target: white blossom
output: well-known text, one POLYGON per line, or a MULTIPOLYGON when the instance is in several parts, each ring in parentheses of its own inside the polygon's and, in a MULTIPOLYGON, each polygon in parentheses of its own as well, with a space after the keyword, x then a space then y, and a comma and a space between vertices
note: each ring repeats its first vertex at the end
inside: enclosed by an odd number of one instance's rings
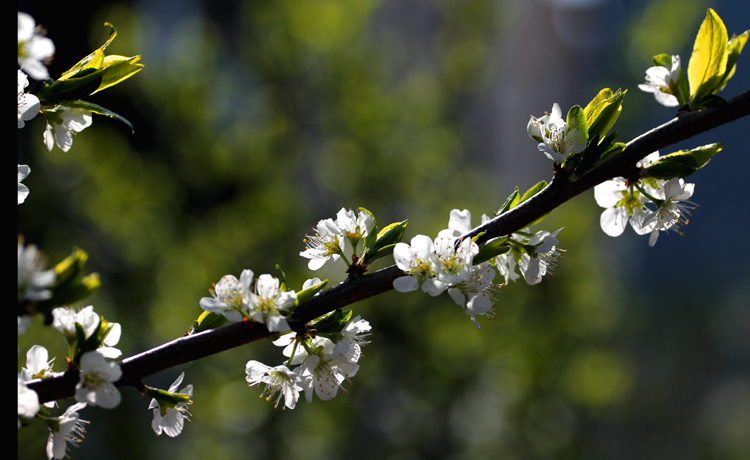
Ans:
POLYGON ((638 85, 639 89, 645 92, 653 93, 656 101, 665 106, 670 107, 676 107, 679 103, 677 98, 673 93, 677 88, 679 78, 681 70, 681 64, 679 55, 673 55, 671 68, 660 66, 655 66, 646 70, 646 83, 638 85))
POLYGON ((56 108, 44 111, 47 122, 43 137, 45 145, 48 151, 52 150, 55 144, 66 153, 72 146, 73 140, 73 136, 92 124, 92 112, 81 108, 73 108, 62 106, 57 106, 56 108))
POLYGON ((52 310, 53 320, 53 327, 59 331, 67 338, 73 339, 76 338, 76 329, 75 325, 78 324, 82 327, 86 338, 90 337, 99 327, 100 319, 99 315, 94 312, 93 306, 88 306, 78 310, 72 307, 60 307, 52 310))
POLYGON ((270 332, 282 332, 289 331, 290 328, 286 320, 280 315, 280 311, 284 311, 295 304, 296 298, 296 293, 292 291, 281 291, 279 280, 265 273, 259 277, 256 283, 255 293, 249 291, 246 301, 248 308, 248 313, 251 318, 257 322, 264 323, 270 332))
POLYGON ((558 241, 555 236, 563 229, 561 228, 554 232, 539 231, 530 238, 524 242, 524 245, 534 247, 534 254, 530 254, 526 253, 521 256, 519 267, 526 281, 530 286, 539 283, 544 275, 553 271, 556 267, 556 261, 564 250, 557 249, 558 241))
POLYGON ((18 70, 18 129, 25 127, 25 121, 31 120, 33 118, 39 113, 40 106, 40 102, 37 96, 24 92, 29 83, 26 74, 20 70, 18 70))
POLYGON ((78 402, 85 402, 93 406, 98 406, 109 409, 116 407, 120 402, 121 396, 114 383, 120 379, 122 372, 119 364, 112 362, 107 362, 102 354, 95 352, 87 352, 82 355, 80 362, 80 380, 76 387, 75 397, 78 402))
POLYGON ((79 418, 78 412, 86 407, 86 403, 79 402, 68 407, 64 413, 59 417, 55 428, 50 427, 50 432, 46 448, 47 456, 49 460, 56 459, 60 459, 67 456, 68 443, 77 446, 83 439, 85 431, 84 426, 90 422, 79 418))
POLYGON ((307 357, 300 367, 295 370, 302 379, 301 385, 304 390, 307 401, 312 403, 312 397, 313 391, 317 394, 320 399, 325 401, 333 399, 344 380, 354 376, 359 369, 359 365, 351 361, 347 358, 339 359, 337 352, 322 355, 314 354, 307 357))
POLYGON ((49 78, 49 73, 43 62, 51 58, 55 51, 54 45, 51 39, 44 37, 40 28, 36 26, 34 19, 29 14, 18 12, 18 65, 33 78, 40 81, 49 78))
POLYGON ((343 232, 346 237, 357 241, 362 238, 365 238, 373 231, 375 223, 373 216, 363 210, 356 213, 352 210, 347 210, 343 207, 337 214, 337 218, 336 223, 338 228, 343 232))
POLYGON ((595 198, 599 206, 606 208, 600 218, 600 226, 607 235, 614 237, 621 235, 629 221, 636 233, 642 235, 650 232, 654 226, 644 226, 645 219, 650 213, 649 209, 643 205, 649 200, 637 190, 631 191, 625 179, 620 177, 601 183, 595 187, 595 198))
POLYGON ((239 281, 232 275, 226 275, 216 284, 211 292, 214 297, 204 297, 200 300, 199 304, 204 310, 218 314, 224 315, 229 321, 236 322, 242 321, 243 317, 247 313, 248 307, 246 300, 250 293, 250 289, 254 276, 252 270, 245 269, 242 273, 239 281))
POLYGON ((317 225, 314 229, 316 233, 312 236, 306 235, 304 241, 307 245, 305 251, 300 252, 300 256, 310 259, 308 263, 308 268, 314 271, 320 269, 324 264, 330 260, 335 261, 345 254, 347 247, 345 233, 331 218, 319 221, 317 225))
POLYGON ((570 155, 582 152, 586 146, 587 140, 584 134, 577 128, 568 131, 568 123, 561 117, 562 113, 559 105, 555 103, 552 109, 552 113, 539 118, 532 117, 527 126, 527 133, 533 139, 539 142, 538 149, 555 162, 560 163, 570 155))
POLYGON ((22 240, 18 240, 18 282, 19 300, 34 302, 48 299, 52 297, 52 291, 48 289, 55 283, 56 277, 54 270, 44 270, 45 266, 45 261, 39 253, 35 245, 30 245, 24 248, 22 240))
POLYGON ((25 185, 21 184, 21 181, 25 179, 30 173, 30 168, 26 165, 22 165, 18 164, 18 203, 19 205, 23 203, 27 197, 29 193, 29 188, 25 185))
POLYGON ((443 232, 434 241, 435 252, 438 257, 438 262, 436 272, 436 286, 444 290, 451 286, 462 282, 468 279, 474 256, 479 252, 478 245, 469 238, 460 239, 457 237, 452 237, 443 232))
POLYGON ((361 316, 357 315, 347 323, 341 331, 342 339, 358 345, 363 346, 369 343, 371 343, 364 338, 370 335, 370 332, 372 328, 369 322, 361 318, 361 316))
POLYGON ((688 200, 693 194, 695 185, 691 183, 685 183, 683 179, 677 178, 673 178, 661 187, 653 192, 661 202, 653 212, 646 218, 645 225, 653 224, 654 226, 649 239, 649 246, 654 246, 657 240, 660 231, 673 231, 682 235, 680 229, 681 225, 687 225, 689 221, 686 217, 691 215, 690 211, 695 209, 696 205, 688 200))
POLYGON ((456 304, 464 308, 466 313, 470 318, 475 327, 479 330, 480 326, 476 319, 477 315, 486 315, 493 317, 493 309, 496 304, 495 292, 496 290, 495 286, 492 282, 495 276, 495 271, 487 264, 480 264, 472 267, 469 278, 453 287, 447 291, 456 304))
POLYGON ((400 277, 393 281, 393 287, 400 292, 407 292, 414 291, 421 285, 423 291, 435 296, 444 291, 447 287, 435 282, 440 260, 434 250, 434 242, 426 235, 417 235, 411 239, 411 245, 399 242, 394 247, 393 254, 396 266, 410 276, 400 277))
MULTIPOLYGON (((643 235, 653 231, 654 224, 645 225, 645 220, 651 211, 643 205, 650 201, 645 195, 636 190, 632 190, 630 184, 621 176, 599 184, 595 188, 595 199, 600 207, 606 208, 600 218, 600 225, 603 231, 609 236, 616 237, 622 234, 629 221, 636 234, 643 235)), ((641 168, 649 165, 659 159, 659 151, 650 154, 636 165, 641 168)))
MULTIPOLYGON (((149 410, 153 409, 153 413, 152 428, 157 435, 164 433, 168 436, 175 437, 179 435, 183 429, 185 420, 190 421, 189 416, 191 415, 187 406, 193 402, 179 402, 173 406, 163 401, 159 401, 154 398, 150 403, 149 410)), ((182 382, 184 377, 184 371, 172 384, 167 392, 172 393, 177 393, 187 395, 190 399, 193 395, 193 386, 191 383, 178 392, 178 388, 182 382)))
POLYGON ((299 398, 299 394, 302 390, 302 380, 298 374, 289 370, 286 366, 281 365, 273 367, 268 366, 258 361, 252 360, 247 362, 246 366, 246 370, 248 386, 252 386, 260 384, 266 384, 260 395, 269 401, 278 393, 273 406, 277 408, 282 397, 284 398, 284 406, 290 409, 294 409, 299 398))

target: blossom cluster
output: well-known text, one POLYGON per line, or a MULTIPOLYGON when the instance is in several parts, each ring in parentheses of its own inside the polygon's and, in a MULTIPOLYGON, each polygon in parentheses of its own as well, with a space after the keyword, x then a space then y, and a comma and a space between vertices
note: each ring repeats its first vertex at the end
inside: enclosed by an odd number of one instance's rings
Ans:
POLYGON ((55 359, 49 359, 48 351, 43 346, 33 345, 26 354, 26 365, 18 375, 19 425, 30 423, 32 419, 37 418, 46 423, 50 431, 47 446, 47 458, 62 458, 67 453, 67 443, 76 444, 81 442, 84 432, 83 426, 89 422, 80 419, 77 413, 88 406, 98 406, 109 409, 116 407, 121 399, 119 391, 114 383, 121 378, 122 372, 119 363, 107 360, 120 357, 121 351, 114 347, 119 341, 122 329, 118 323, 109 323, 94 312, 93 307, 89 306, 79 310, 68 307, 62 307, 51 310, 54 320, 52 326, 64 335, 71 350, 71 365, 77 364, 80 370, 79 381, 75 389, 75 398, 77 403, 72 405, 59 416, 51 416, 48 411, 56 406, 54 401, 40 405, 37 393, 27 387, 28 381, 59 376, 63 373, 51 370, 55 359))
MULTIPOLYGON (((553 232, 541 231, 532 234, 526 229, 505 237, 500 253, 476 264, 474 260, 481 250, 472 239, 461 237, 472 229, 470 211, 454 209, 450 214, 448 229, 442 230, 434 241, 426 235, 418 235, 411 239, 411 244, 397 243, 393 253, 397 267, 409 275, 395 279, 392 286, 400 292, 410 292, 420 288, 432 296, 436 296, 447 290, 449 295, 467 314, 476 328, 481 329, 475 316, 486 315, 491 318, 496 316, 497 293, 502 284, 493 283, 497 270, 505 279, 505 285, 523 276, 529 285, 538 284, 544 275, 553 272, 557 261, 565 251, 557 248, 557 235, 562 229, 553 232)), ((492 218, 483 214, 482 225, 492 218)))
MULTIPOLYGON (((52 59, 55 49, 52 40, 44 36, 43 30, 38 26, 30 15, 18 11, 18 61, 20 69, 18 71, 18 129, 23 128, 26 121, 30 120, 40 113, 41 105, 40 100, 36 95, 25 92, 25 88, 29 85, 28 76, 38 81, 42 81, 50 77, 45 64, 52 59)), ((66 152, 71 148, 73 141, 73 136, 92 124, 92 111, 81 108, 73 108, 60 105, 52 107, 47 107, 44 111, 47 123, 43 136, 45 146, 49 152, 56 145, 62 150, 66 152)), ((21 196, 21 190, 19 186, 19 205, 22 201, 21 196)), ((24 191, 28 195, 28 188, 24 191)))
POLYGON ((307 267, 311 270, 317 270, 330 260, 334 262, 340 258, 349 266, 349 261, 356 252, 358 243, 362 238, 366 238, 374 230, 375 222, 373 216, 364 211, 356 212, 343 208, 337 212, 336 221, 330 218, 319 221, 315 229, 315 235, 309 236, 304 240, 307 245, 306 249, 299 255, 310 260, 307 267))
POLYGON ((295 292, 282 290, 278 279, 266 274, 260 275, 255 284, 255 293, 250 289, 255 277, 252 270, 243 270, 239 280, 232 275, 225 275, 213 288, 211 297, 203 297, 198 304, 206 311, 222 315, 232 322, 238 322, 246 318, 264 324, 272 332, 283 332, 291 330, 282 313, 288 313, 289 309, 294 306, 297 297, 295 292))
MULTIPOLYGON (((600 219, 601 228, 608 235, 614 237, 621 235, 629 222, 634 231, 640 235, 650 234, 648 246, 654 246, 660 233, 672 231, 682 235, 681 226, 688 224, 688 217, 697 205, 687 200, 692 196, 695 187, 694 183, 686 183, 683 179, 675 177, 669 180, 653 179, 643 179, 642 183, 626 181, 623 177, 601 183, 595 187, 595 198, 599 206, 606 208, 600 219)), ((659 159, 659 152, 654 152, 639 162, 638 167, 647 167, 659 159)))
POLYGON ((271 367, 255 360, 248 361, 246 368, 248 386, 264 384, 261 396, 270 401, 275 396, 274 407, 278 407, 283 396, 285 408, 294 409, 299 398, 300 393, 304 391, 307 402, 312 403, 314 393, 322 400, 327 401, 333 399, 342 387, 343 382, 355 376, 359 368, 358 361, 362 355, 361 348, 368 343, 365 339, 370 333, 371 327, 369 323, 358 316, 346 322, 338 321, 339 327, 323 328, 324 323, 332 323, 327 319, 335 317, 336 312, 320 319, 314 324, 322 326, 314 337, 289 333, 272 342, 277 346, 284 347, 283 354, 288 358, 283 364, 271 367), (327 329, 329 333, 320 333, 327 329), (293 370, 289 368, 297 365, 293 370))

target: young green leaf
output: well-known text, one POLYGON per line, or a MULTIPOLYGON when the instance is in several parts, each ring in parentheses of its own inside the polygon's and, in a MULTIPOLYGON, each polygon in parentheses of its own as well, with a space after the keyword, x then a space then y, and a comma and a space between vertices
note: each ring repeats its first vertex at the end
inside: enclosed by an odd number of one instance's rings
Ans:
POLYGON ((531 187, 519 200, 519 204, 527 200, 535 195, 540 192, 548 185, 546 181, 540 181, 540 182, 531 187))
POLYGON ((707 164, 713 156, 723 149, 723 143, 714 143, 695 148, 691 150, 675 152, 661 157, 648 168, 644 168, 641 172, 641 177, 651 177, 659 179, 668 180, 676 177, 685 178, 689 176, 707 164))
POLYGON ((491 259, 496 256, 506 252, 510 249, 509 245, 505 244, 508 238, 507 236, 504 237, 496 238, 489 241, 480 246, 478 254, 473 258, 473 264, 476 265, 491 259))
POLYGON ((605 88, 588 104, 584 111, 588 128, 588 133, 589 139, 599 134, 600 138, 605 137, 607 132, 612 128, 621 113, 622 107, 622 102, 627 91, 618 90, 613 93, 610 89, 605 88))
POLYGON ((502 207, 496 212, 496 217, 506 212, 514 207, 518 204, 520 199, 519 196, 519 192, 520 192, 517 186, 514 191, 506 200, 502 207))
POLYGON ((736 68, 736 63, 747 41, 750 34, 750 30, 747 30, 739 36, 733 35, 727 46, 728 55, 727 59, 726 72, 721 82, 718 86, 718 90, 722 90, 726 85, 729 79, 731 79, 735 72, 736 68))
POLYGON ((408 220, 391 224, 384 228, 378 233, 376 241, 364 256, 364 261, 362 262, 366 265, 378 259, 391 254, 396 243, 400 242, 403 236, 408 220))
POLYGON ((102 73, 102 79, 100 85, 91 95, 115 85, 129 78, 142 69, 144 65, 140 63, 141 55, 127 57, 116 55, 105 56, 101 67, 102 73))
POLYGON ((728 37, 725 25, 713 9, 709 8, 706 17, 701 26, 695 41, 687 72, 692 104, 691 108, 695 109, 699 107, 702 98, 713 93, 723 80, 727 68, 728 54, 727 49, 728 37))
POLYGON ((297 297, 295 305, 301 305, 309 300, 326 286, 328 279, 326 279, 315 285, 303 290, 296 293, 297 297))
POLYGON ((584 136, 587 140, 589 138, 588 131, 588 123, 587 123, 584 111, 580 106, 576 105, 569 110, 567 117, 567 124, 568 124, 566 133, 571 131, 577 128, 584 136))
POLYGON ((206 311, 205 311, 195 320, 188 333, 188 335, 211 329, 215 329, 228 323, 228 319, 224 315, 206 311))
POLYGON ((96 104, 81 100, 77 100, 73 101, 65 101, 60 103, 60 105, 72 108, 80 108, 88 110, 94 113, 112 118, 122 122, 128 126, 131 130, 131 133, 134 133, 134 129, 131 123, 126 119, 120 115, 96 104))

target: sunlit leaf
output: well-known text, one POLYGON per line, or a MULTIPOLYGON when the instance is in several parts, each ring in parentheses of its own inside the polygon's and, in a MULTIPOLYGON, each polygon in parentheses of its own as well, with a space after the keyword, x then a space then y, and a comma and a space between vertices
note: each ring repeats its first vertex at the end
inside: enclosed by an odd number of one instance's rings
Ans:
POLYGON ((728 39, 726 28, 722 21, 713 9, 709 9, 705 19, 700 28, 694 44, 693 50, 688 67, 688 80, 690 88, 691 99, 698 105, 703 97, 713 92, 723 79, 726 70, 728 57, 727 49, 728 39))

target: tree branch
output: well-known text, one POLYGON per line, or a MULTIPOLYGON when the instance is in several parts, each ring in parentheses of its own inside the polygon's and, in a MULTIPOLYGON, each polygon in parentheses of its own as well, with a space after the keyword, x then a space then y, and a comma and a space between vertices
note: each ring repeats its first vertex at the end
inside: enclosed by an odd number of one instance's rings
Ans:
MULTIPOLYGON (((676 118, 630 141, 624 151, 573 182, 569 182, 569 175, 564 171, 558 172, 550 184, 537 195, 491 221, 472 230, 462 237, 473 237, 484 232, 478 239, 479 243, 517 231, 574 197, 602 182, 619 176, 637 178, 636 163, 650 153, 750 114, 750 91, 747 91, 715 107, 692 113, 682 113, 676 118)), ((208 356, 272 335, 261 323, 241 322, 179 338, 150 350, 124 359, 121 363, 123 375, 116 385, 143 389, 142 379, 165 369, 208 356)), ((393 265, 371 274, 351 278, 321 293, 296 309, 304 321, 292 326, 296 331, 305 323, 324 314, 393 289, 392 281, 405 274, 393 265)), ((28 382, 28 387, 37 392, 40 403, 74 396, 79 370, 69 370, 63 376, 28 382)))

